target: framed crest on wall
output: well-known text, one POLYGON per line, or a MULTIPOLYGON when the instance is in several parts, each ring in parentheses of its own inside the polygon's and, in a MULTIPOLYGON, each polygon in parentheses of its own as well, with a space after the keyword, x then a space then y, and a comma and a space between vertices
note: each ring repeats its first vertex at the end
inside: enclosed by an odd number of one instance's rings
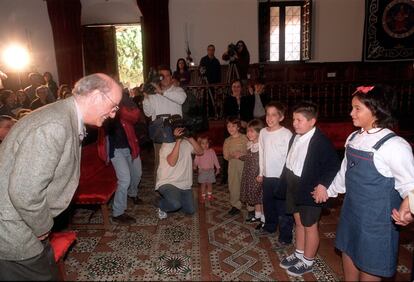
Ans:
POLYGON ((389 1, 381 0, 366 0, 365 26, 364 33, 364 61, 393 61, 414 60, 414 0, 393 0, 389 1))

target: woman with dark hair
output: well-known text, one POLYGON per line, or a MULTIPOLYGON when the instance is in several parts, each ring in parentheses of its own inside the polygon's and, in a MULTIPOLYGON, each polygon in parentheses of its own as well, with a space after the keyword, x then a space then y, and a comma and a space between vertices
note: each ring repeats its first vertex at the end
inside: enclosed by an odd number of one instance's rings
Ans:
POLYGON ((173 74, 173 78, 178 82, 180 87, 184 87, 190 84, 191 79, 191 75, 189 69, 188 71, 188 66, 184 58, 179 58, 177 61, 176 65, 176 69, 173 74))
POLYGON ((57 95, 58 88, 57 84, 53 79, 53 77, 51 73, 49 72, 45 72, 43 75, 43 77, 46 82, 46 84, 49 89, 53 95, 56 100, 58 96, 57 95))
POLYGON ((224 101, 223 112, 224 117, 235 116, 240 118, 241 122, 242 132, 246 127, 247 123, 253 118, 249 105, 249 101, 247 96, 242 96, 242 85, 241 80, 237 79, 232 82, 231 87, 232 94, 230 96, 226 97, 224 101))
POLYGON ((250 54, 246 45, 244 41, 243 40, 239 40, 236 44, 236 51, 234 56, 230 56, 229 51, 228 49, 224 54, 223 53, 222 59, 226 61, 230 61, 230 63, 234 62, 237 68, 239 79, 244 82, 248 79, 247 75, 250 62, 250 54))

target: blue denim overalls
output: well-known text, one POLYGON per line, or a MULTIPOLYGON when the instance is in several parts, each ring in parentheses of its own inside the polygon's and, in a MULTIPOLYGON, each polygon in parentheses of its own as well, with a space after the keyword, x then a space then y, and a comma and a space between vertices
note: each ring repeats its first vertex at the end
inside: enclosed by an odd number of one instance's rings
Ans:
MULTIPOLYGON (((360 270, 378 276, 389 277, 393 275, 396 269, 399 238, 398 228, 393 222, 391 217, 392 209, 399 208, 401 201, 400 194, 394 189, 395 181, 393 177, 385 177, 379 173, 374 164, 374 153, 388 140, 397 135, 390 133, 382 138, 373 146, 374 152, 370 152, 353 149, 348 145, 346 149, 347 167, 345 178, 346 191, 336 235, 336 247, 348 255, 360 270)), ((350 142, 358 132, 351 136, 350 142)))

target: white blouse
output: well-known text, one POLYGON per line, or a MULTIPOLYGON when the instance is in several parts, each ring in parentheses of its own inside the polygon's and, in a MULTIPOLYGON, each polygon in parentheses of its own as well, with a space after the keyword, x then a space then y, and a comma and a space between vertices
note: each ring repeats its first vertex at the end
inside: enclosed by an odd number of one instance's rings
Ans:
MULTIPOLYGON (((410 191, 414 190, 414 159, 412 149, 408 142, 399 136, 394 137, 388 140, 380 147, 378 151, 372 148, 381 138, 392 132, 391 130, 374 128, 368 131, 362 131, 362 133, 356 135, 352 141, 349 140, 353 133, 348 137, 345 146, 349 145, 351 147, 355 149, 374 153, 373 161, 375 166, 379 173, 385 177, 394 177, 395 181, 395 188, 399 193, 402 198, 406 197, 410 191)), ((347 158, 345 156, 342 162, 341 167, 327 191, 329 197, 337 197, 338 193, 346 193, 345 180, 345 176, 347 165, 347 158)))

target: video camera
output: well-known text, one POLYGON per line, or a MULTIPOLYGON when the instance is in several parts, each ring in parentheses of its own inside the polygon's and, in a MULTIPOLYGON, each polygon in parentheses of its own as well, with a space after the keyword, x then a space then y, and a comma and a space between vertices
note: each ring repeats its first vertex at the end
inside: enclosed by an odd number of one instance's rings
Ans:
POLYGON ((155 94, 155 87, 151 84, 153 83, 158 84, 162 81, 164 77, 158 73, 158 71, 152 68, 151 67, 147 78, 147 79, 144 83, 143 88, 143 92, 147 93, 148 94, 155 94))
POLYGON ((232 43, 230 43, 227 48, 227 53, 230 59, 230 61, 233 61, 237 59, 237 49, 238 49, 236 45, 232 43))
POLYGON ((164 120, 164 126, 170 126, 172 130, 173 133, 176 128, 182 128, 184 129, 182 134, 179 136, 175 138, 179 139, 184 138, 184 137, 188 138, 192 136, 193 136, 193 134, 190 130, 190 127, 186 122, 180 115, 176 114, 177 115, 173 115, 168 118, 164 120))

